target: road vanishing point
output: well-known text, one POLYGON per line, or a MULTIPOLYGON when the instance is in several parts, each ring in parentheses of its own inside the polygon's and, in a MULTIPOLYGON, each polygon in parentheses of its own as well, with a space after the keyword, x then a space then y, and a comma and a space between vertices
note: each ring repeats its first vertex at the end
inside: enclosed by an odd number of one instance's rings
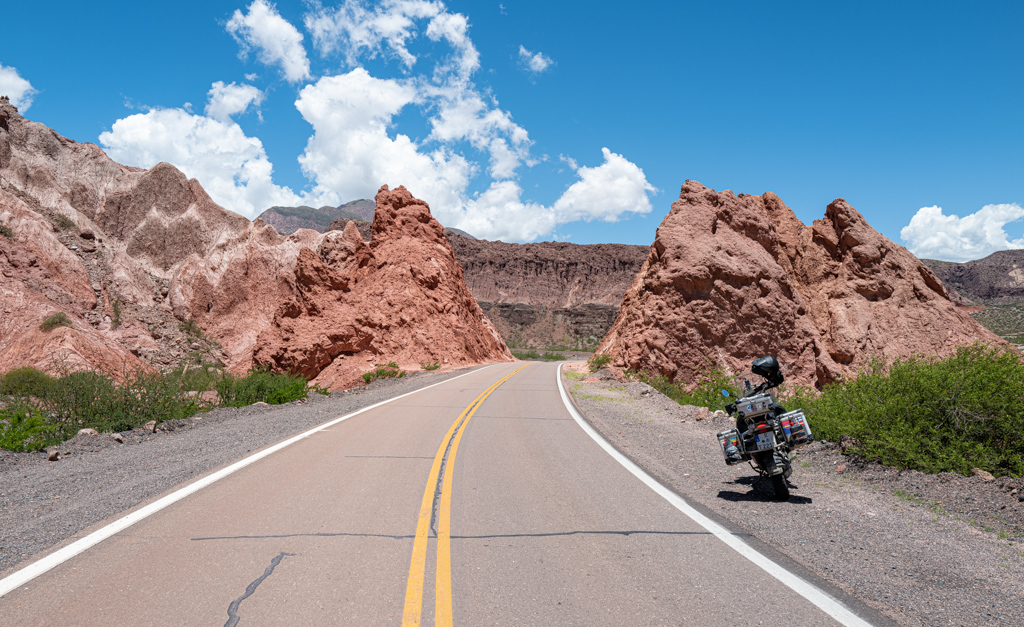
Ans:
POLYGON ((556 364, 518 363, 488 366, 335 419, 174 490, 124 516, 90 528, 54 552, 0 580, 0 625, 129 625, 133 626, 378 625, 868 625, 844 601, 804 575, 797 575, 765 555, 751 540, 698 512, 611 447, 578 415, 559 383, 556 364))

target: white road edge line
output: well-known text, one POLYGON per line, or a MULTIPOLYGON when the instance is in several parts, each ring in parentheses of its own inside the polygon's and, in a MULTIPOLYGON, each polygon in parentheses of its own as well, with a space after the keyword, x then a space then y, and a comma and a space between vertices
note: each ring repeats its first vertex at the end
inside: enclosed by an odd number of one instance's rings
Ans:
POLYGON ((450 382, 478 371, 474 371, 409 392, 363 408, 315 427, 291 438, 249 456, 221 470, 200 479, 99 529, 63 548, 27 566, 0 580, 0 598, 55 567, 108 538, 176 502, 227 476, 296 442, 357 415, 419 392, 450 382))
POLYGON ((563 403, 574 419, 587 434, 610 455, 630 472, 672 505, 738 553, 802 596, 841 624, 850 627, 870 627, 870 624, 855 614, 841 602, 812 584, 785 569, 757 551, 720 525, 696 510, 682 498, 648 474, 616 449, 588 423, 576 410, 569 398, 561 381, 561 363, 556 370, 556 380, 563 403))

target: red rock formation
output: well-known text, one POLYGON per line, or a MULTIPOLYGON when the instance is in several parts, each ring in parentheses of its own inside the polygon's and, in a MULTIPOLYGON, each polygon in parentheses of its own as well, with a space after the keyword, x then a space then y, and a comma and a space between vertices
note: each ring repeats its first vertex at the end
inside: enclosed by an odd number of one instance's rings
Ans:
POLYGON ((842 376, 852 376, 874 355, 890 358, 922 354, 950 355, 956 346, 977 340, 1002 341, 955 307, 935 275, 908 251, 879 234, 846 202, 840 198, 829 205, 824 219, 804 226, 774 193, 754 196, 712 190, 688 180, 657 232, 651 253, 627 292, 617 319, 598 350, 612 355, 616 366, 660 372, 679 382, 692 382, 713 363, 739 375, 749 371, 750 360, 768 354, 777 356, 789 380, 820 386, 842 376))
POLYGON ((26 364, 44 367, 56 352, 75 365, 89 365, 111 371, 143 364, 136 356, 152 357, 169 342, 182 344, 170 357, 199 349, 207 342, 178 330, 178 321, 193 320, 224 350, 219 356, 236 373, 257 364, 304 373, 326 386, 349 386, 376 362, 393 361, 414 369, 427 360, 459 365, 512 358, 463 282, 462 272, 429 209, 402 188, 377 195, 389 208, 376 212, 373 245, 365 244, 354 227, 324 234, 302 228, 285 238, 259 220, 251 222, 216 205, 194 179, 190 180, 170 164, 158 164, 148 171, 115 164, 96 145, 76 143, 20 116, 11 104, 0 100, 0 222, 12 235, 0 237, 0 305, 5 319, 0 328, 0 372, 26 364), (44 317, 61 310, 72 318, 72 327, 44 333, 37 328, 44 317))
POLYGON ((330 231, 316 253, 304 248, 297 259, 293 297, 283 302, 275 313, 272 326, 260 334, 255 362, 316 377, 319 383, 348 388, 373 364, 395 360, 400 366, 415 369, 422 363, 435 360, 447 364, 466 364, 513 358, 464 283, 460 267, 444 237, 442 226, 432 217, 425 202, 415 199, 403 186, 391 192, 386 185, 377 193, 372 242, 365 245, 355 225, 350 222, 343 233, 330 231))

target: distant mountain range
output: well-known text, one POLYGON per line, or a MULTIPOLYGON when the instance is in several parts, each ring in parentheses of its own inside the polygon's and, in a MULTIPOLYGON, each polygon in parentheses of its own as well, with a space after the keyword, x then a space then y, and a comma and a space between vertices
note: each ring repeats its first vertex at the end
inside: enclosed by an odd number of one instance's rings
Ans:
POLYGON ((326 231, 331 222, 341 219, 348 219, 372 222, 375 210, 375 201, 371 199, 358 199, 336 207, 324 206, 317 209, 308 206, 290 207, 276 206, 268 209, 257 217, 274 228, 282 235, 289 235, 301 228, 311 229, 322 233, 326 231))
POLYGON ((922 261, 937 275, 947 288, 958 292, 970 300, 991 305, 1001 305, 1024 302, 1024 250, 1004 250, 991 254, 983 259, 960 263, 923 259, 922 261))
POLYGON ((983 259, 960 263, 931 260, 922 260, 939 278, 950 293, 954 301, 964 305, 984 307, 984 309, 971 314, 973 318, 993 332, 1018 345, 1024 344, 1024 250, 1006 250, 994 253, 983 259))
MULTIPOLYGON (((261 213, 257 219, 263 219, 264 223, 274 227, 277 232, 283 235, 289 235, 301 228, 311 229, 322 233, 331 230, 343 230, 345 221, 355 220, 362 230, 368 231, 368 223, 372 223, 375 211, 375 201, 371 199, 358 199, 336 207, 324 206, 317 209, 307 206, 290 207, 274 206, 261 213)), ((447 229, 472 240, 478 239, 460 229, 451 228, 447 229)), ((364 232, 364 237, 368 238, 364 232)))

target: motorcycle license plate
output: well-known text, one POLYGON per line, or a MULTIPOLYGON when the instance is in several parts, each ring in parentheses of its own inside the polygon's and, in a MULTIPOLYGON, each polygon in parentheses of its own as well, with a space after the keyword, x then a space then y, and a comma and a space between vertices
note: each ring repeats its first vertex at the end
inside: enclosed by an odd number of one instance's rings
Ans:
POLYGON ((766 433, 756 434, 756 442, 758 450, 772 449, 776 447, 775 433, 771 432, 766 433))

